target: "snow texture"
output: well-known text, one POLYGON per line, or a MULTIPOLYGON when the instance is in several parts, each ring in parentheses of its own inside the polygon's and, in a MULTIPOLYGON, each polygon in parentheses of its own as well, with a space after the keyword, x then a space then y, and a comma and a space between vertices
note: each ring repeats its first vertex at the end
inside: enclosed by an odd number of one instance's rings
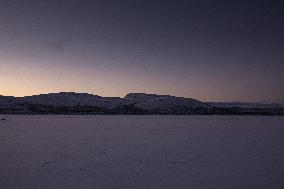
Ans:
POLYGON ((37 188, 46 189, 50 188, 57 189, 95 189, 131 188, 150 189, 186 189, 190 188, 207 189, 217 188, 222 189, 250 189, 254 188, 261 189, 279 189, 284 188, 284 117, 242 116, 124 116, 25 116, 10 116, 0 116, 7 119, 0 121, 0 189, 26 189, 37 188))

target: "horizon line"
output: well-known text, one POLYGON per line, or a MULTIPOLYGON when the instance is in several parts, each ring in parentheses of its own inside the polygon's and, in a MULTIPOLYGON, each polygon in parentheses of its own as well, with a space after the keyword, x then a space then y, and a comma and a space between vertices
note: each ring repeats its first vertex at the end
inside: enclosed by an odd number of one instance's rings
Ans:
POLYGON ((239 103, 246 104, 244 103, 253 104, 273 104, 284 105, 284 102, 271 102, 253 101, 202 101, 197 98, 190 97, 178 96, 166 94, 147 93, 143 92, 133 92, 125 93, 127 94, 122 97, 120 96, 102 96, 100 95, 87 92, 83 92, 65 91, 60 91, 58 92, 42 93, 30 95, 24 96, 19 96, 1 95, 0 93, 0 97, 7 97, 20 98, 31 97, 36 96, 53 94, 68 93, 81 94, 85 94, 102 97, 105 98, 111 97, 116 98, 125 98, 127 95, 132 94, 141 94, 152 95, 165 96, 169 96, 181 98, 190 98, 206 103, 239 103))

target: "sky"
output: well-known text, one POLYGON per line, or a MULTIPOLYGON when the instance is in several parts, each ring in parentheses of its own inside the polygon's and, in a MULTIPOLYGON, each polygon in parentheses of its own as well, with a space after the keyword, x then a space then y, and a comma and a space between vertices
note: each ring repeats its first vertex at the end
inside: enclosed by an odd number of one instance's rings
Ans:
POLYGON ((105 96, 118 96, 122 97, 131 92, 140 92, 172 95, 195 98, 204 101, 276 102, 284 104, 284 1, 254 1, 186 0, 64 0, 0 0, 0 95, 17 96, 24 96, 45 93, 65 91, 84 92, 105 96))

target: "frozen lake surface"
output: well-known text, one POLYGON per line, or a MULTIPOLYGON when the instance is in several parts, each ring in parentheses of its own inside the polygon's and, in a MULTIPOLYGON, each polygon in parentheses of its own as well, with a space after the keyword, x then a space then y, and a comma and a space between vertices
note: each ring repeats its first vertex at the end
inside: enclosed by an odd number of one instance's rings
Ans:
POLYGON ((9 116, 5 115, 6 120, 0 121, 0 189, 30 189, 39 188, 44 189, 48 188, 57 189, 87 189, 92 188, 105 189, 114 189, 118 188, 127 189, 187 189, 191 188, 202 189, 284 189, 284 117, 244 116, 9 116))

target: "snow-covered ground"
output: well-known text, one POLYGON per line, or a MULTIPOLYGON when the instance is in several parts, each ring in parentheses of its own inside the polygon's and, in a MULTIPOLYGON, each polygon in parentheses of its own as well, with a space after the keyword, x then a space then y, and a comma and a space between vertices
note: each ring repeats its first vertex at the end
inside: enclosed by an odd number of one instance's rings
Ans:
POLYGON ((190 188, 205 189, 217 188, 222 189, 280 189, 284 187, 284 117, 240 116, 9 116, 5 115, 6 120, 0 120, 0 189, 27 189, 42 188, 63 189, 114 188, 133 189, 137 188, 154 189, 186 189, 190 188))

